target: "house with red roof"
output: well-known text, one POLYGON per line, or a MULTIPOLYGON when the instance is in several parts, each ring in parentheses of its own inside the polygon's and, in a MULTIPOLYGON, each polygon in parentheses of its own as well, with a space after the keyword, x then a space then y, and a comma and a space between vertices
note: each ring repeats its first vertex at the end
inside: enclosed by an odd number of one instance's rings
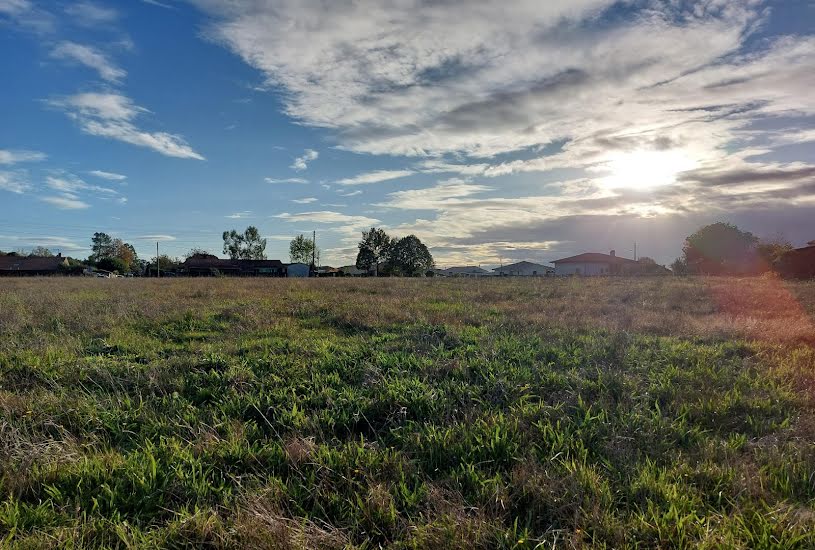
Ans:
POLYGON ((626 272, 628 267, 630 269, 639 264, 634 260, 616 256, 616 252, 612 249, 609 254, 597 253, 585 253, 570 257, 557 260, 554 261, 556 276, 568 276, 572 275, 587 276, 616 275, 626 272))

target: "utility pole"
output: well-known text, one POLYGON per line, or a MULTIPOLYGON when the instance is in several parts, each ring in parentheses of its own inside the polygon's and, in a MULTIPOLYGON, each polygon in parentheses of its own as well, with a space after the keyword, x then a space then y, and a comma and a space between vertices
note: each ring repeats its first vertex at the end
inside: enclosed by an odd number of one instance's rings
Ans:
POLYGON ((317 230, 313 231, 313 246, 312 253, 313 251, 312 265, 316 272, 317 267, 316 262, 316 231, 317 230))
POLYGON ((157 240, 156 245, 156 253, 157 273, 157 278, 160 278, 160 269, 159 248, 159 243, 157 240))
POLYGON ((637 253, 637 244, 635 240, 634 245, 634 260, 636 261, 638 260, 637 253))

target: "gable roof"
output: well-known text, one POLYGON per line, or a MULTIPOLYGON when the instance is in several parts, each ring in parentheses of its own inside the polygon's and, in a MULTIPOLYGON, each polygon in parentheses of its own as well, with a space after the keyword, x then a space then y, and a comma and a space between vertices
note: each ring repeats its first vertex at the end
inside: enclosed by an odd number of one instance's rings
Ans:
POLYGON ((449 274, 460 274, 464 273, 475 274, 489 274, 489 272, 478 266, 455 266, 457 267, 452 267, 441 270, 443 272, 449 274))
POLYGON ((10 256, 0 256, 0 271, 57 271, 61 265, 67 265, 67 258, 59 256, 47 257, 32 257, 10 256))
POLYGON ((512 270, 524 269, 533 268, 531 269, 539 268, 544 270, 549 269, 550 271, 553 267, 526 261, 522 261, 515 263, 506 265, 498 268, 494 268, 493 271, 500 272, 505 270, 514 271, 512 270))
POLYGON ((188 269, 208 269, 231 270, 240 270, 256 268, 282 268, 285 264, 278 260, 242 260, 222 259, 215 257, 210 257, 194 256, 187 259, 182 265, 188 269))
POLYGON ((578 255, 553 261, 554 264, 561 263, 616 263, 620 264, 627 263, 635 263, 637 261, 617 256, 613 256, 601 253, 583 253, 578 255))

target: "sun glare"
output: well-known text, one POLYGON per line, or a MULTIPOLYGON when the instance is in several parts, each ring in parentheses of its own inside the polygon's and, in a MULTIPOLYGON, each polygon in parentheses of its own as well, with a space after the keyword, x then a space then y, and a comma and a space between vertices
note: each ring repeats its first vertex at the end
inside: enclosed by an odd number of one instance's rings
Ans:
POLYGON ((626 188, 638 190, 644 190, 669 185, 675 183, 678 173, 696 168, 697 163, 681 151, 638 151, 618 154, 612 157, 601 166, 601 170, 608 171, 609 175, 602 178, 603 184, 609 188, 626 188))

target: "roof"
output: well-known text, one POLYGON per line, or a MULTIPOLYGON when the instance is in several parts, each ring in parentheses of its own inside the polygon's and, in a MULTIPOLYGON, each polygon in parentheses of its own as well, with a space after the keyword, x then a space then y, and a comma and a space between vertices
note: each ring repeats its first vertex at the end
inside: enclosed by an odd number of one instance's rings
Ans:
POLYGON ((516 263, 503 266, 498 268, 494 268, 493 271, 499 272, 508 270, 511 271, 515 271, 521 269, 527 269, 531 268, 533 269, 540 268, 545 270, 547 269, 551 270, 553 267, 526 261, 522 261, 516 263))
POLYGON ((617 256, 612 256, 608 254, 598 253, 584 253, 578 255, 553 261, 553 263, 602 263, 637 263, 633 260, 617 256))
POLYGON ((188 269, 208 269, 231 270, 240 270, 262 268, 282 268, 285 264, 278 260, 244 260, 222 259, 214 257, 202 257, 189 257, 182 265, 188 269))
POLYGON ((473 274, 489 274, 488 270, 485 270, 478 266, 457 266, 441 270, 442 272, 450 274, 460 274, 464 273, 473 274))
POLYGON ((32 257, 10 256, 0 256, 0 271, 55 271, 59 269, 61 265, 66 265, 67 258, 59 256, 49 257, 32 257))

